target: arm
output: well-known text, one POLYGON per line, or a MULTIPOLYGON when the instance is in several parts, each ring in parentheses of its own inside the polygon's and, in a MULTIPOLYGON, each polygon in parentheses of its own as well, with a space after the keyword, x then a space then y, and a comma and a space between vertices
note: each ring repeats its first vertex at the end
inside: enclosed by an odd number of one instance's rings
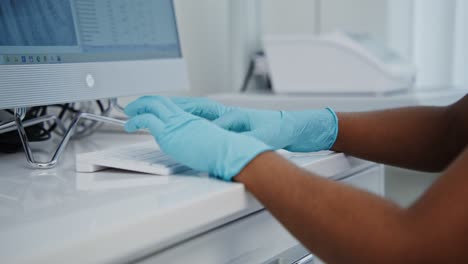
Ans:
POLYGON ((319 257, 330 263, 463 263, 468 261, 468 253, 465 248, 468 243, 468 211, 464 202, 468 200, 466 189, 468 185, 468 149, 450 167, 438 182, 418 201, 411 208, 403 209, 383 199, 369 193, 313 175, 296 167, 272 152, 261 154, 248 165, 240 174, 235 177, 236 181, 243 183, 246 187, 290 232, 319 257))
POLYGON ((468 127, 468 95, 450 107, 416 107, 365 113, 344 113, 338 114, 339 122, 339 132, 337 140, 332 148, 334 150, 381 163, 394 165, 413 169, 429 171, 442 171, 463 150, 467 143, 468 127))

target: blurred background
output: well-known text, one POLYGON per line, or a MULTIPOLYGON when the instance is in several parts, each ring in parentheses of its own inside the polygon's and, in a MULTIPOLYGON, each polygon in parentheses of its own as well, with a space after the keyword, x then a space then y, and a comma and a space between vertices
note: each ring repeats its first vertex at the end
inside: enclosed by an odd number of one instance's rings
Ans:
POLYGON ((262 36, 270 34, 318 34, 338 30, 367 33, 412 61, 418 69, 417 88, 422 89, 444 86, 468 86, 468 60, 468 2, 464 0, 357 0, 353 1, 339 0, 206 0, 175 0, 185 55, 188 61, 192 88, 196 93, 235 91, 240 88, 247 66, 249 56, 261 48, 262 36))
MULTIPOLYGON (((461 0, 289 0, 175 0, 184 54, 188 63, 191 86, 190 94, 199 95, 238 92, 241 88, 251 56, 262 49, 262 40, 264 36, 272 34, 322 34, 337 30, 342 30, 368 34, 378 41, 394 50, 414 64, 417 70, 416 90, 447 89, 468 87, 468 1, 461 0)), ((408 205, 416 198, 437 178, 437 174, 418 173, 400 169, 387 167, 386 192, 389 198, 403 205, 408 205)))

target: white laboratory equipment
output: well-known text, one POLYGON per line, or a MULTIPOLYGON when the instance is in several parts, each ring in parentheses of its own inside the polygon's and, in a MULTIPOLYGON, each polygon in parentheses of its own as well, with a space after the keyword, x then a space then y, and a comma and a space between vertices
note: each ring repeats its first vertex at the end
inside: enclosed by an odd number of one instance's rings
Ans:
POLYGON ((336 32, 317 36, 313 35, 279 35, 265 36, 263 42, 269 73, 271 78, 273 91, 280 94, 369 94, 373 95, 384 94, 408 89, 412 87, 416 77, 416 70, 414 66, 396 53, 365 34, 336 32))

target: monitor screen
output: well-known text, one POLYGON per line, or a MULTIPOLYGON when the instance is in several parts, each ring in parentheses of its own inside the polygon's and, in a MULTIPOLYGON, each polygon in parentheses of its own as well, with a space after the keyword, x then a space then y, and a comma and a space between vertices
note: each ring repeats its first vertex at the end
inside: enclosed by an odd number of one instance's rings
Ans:
POLYGON ((173 4, 171 0, 26 0, 0 0, 0 65, 48 64, 143 60, 173 58, 180 58, 181 54, 173 4))

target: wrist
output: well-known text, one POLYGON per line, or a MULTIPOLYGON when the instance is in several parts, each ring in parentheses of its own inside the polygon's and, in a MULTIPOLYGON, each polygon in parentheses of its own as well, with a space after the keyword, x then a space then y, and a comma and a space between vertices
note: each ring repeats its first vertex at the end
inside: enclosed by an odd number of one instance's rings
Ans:
POLYGON ((287 133, 291 135, 291 145, 284 149, 295 152, 310 152, 326 150, 330 150, 336 141, 338 133, 338 117, 332 108, 325 108, 318 110, 308 110, 297 112, 289 112, 284 122, 287 133))
POLYGON ((337 116, 341 125, 339 127, 336 139, 334 143, 330 149, 336 152, 344 152, 346 148, 345 144, 345 140, 343 140, 343 134, 344 130, 343 129, 344 125, 347 121, 346 120, 346 114, 341 113, 337 113, 337 116))
POLYGON ((281 158, 273 151, 267 151, 262 153, 261 153, 254 158, 236 175, 232 179, 232 181, 239 182, 244 184, 248 187, 256 178, 251 176, 255 175, 259 175, 258 176, 262 175, 264 169, 271 173, 271 170, 269 168, 268 163, 273 161, 276 158, 281 158))
POLYGON ((326 150, 331 150, 332 148, 335 144, 337 140, 339 131, 339 120, 338 116, 334 110, 332 108, 328 107, 324 109, 327 110, 331 116, 331 123, 329 137, 324 141, 327 142, 328 142, 328 144, 326 148, 326 150))
POLYGON ((225 140, 231 143, 229 144, 223 144, 224 148, 222 151, 224 154, 222 159, 219 159, 217 168, 219 168, 215 174, 221 178, 226 181, 233 181, 233 178, 237 175, 250 163, 258 156, 266 152, 271 152, 273 148, 258 140, 252 137, 247 136, 233 133, 230 133, 231 138, 225 140))

